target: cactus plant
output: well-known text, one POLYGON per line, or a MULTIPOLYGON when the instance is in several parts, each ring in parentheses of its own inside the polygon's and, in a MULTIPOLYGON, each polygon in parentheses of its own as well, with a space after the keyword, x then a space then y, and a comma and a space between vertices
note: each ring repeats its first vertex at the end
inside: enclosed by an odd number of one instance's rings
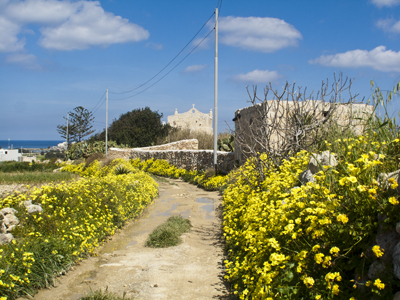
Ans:
POLYGON ((230 152, 234 152, 234 137, 232 134, 231 136, 227 138, 219 139, 217 143, 217 149, 220 151, 230 152))

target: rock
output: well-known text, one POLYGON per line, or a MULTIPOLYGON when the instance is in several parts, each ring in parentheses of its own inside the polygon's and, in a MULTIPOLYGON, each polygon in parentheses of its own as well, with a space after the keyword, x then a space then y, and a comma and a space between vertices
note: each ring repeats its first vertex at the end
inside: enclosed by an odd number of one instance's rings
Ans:
POLYGON ((39 213, 43 212, 43 210, 41 206, 39 205, 32 205, 34 204, 27 206, 26 208, 28 213, 31 214, 35 213, 39 213))
POLYGON ((1 215, 5 216, 11 214, 13 215, 18 212, 18 211, 12 208, 3 208, 0 212, 1 215))
POLYGON ((308 182, 314 182, 315 180, 315 178, 314 178, 312 173, 308 168, 305 172, 304 170, 300 175, 300 181, 304 184, 306 184, 308 182))
POLYGON ((397 233, 395 229, 394 229, 390 231, 384 231, 379 228, 378 227, 378 231, 375 240, 377 244, 380 248, 384 249, 384 254, 381 258, 384 262, 389 263, 390 263, 393 252, 394 249, 400 240, 400 236, 397 233))
POLYGON ((10 233, 6 233, 4 234, 0 234, 0 245, 3 244, 11 242, 14 238, 12 234, 10 233))
POLYGON ((384 189, 389 189, 390 186, 387 179, 394 178, 396 182, 397 180, 398 188, 397 186, 396 191, 399 195, 400 193, 400 175, 399 177, 400 170, 396 170, 396 171, 389 173, 383 173, 379 174, 378 179, 377 177, 378 185, 381 186, 381 184, 384 189))
POLYGON ((368 273, 369 280, 370 279, 374 279, 379 278, 380 274, 384 273, 386 270, 385 264, 381 260, 377 260, 373 262, 369 268, 368 273))
POLYGON ((396 231, 400 236, 400 223, 399 221, 396 225, 396 231))
POLYGON ((19 224, 19 220, 18 219, 15 215, 11 214, 7 214, 9 215, 4 216, 3 220, 3 224, 8 228, 9 228, 13 225, 17 225, 19 224))
POLYGON ((320 172, 322 166, 327 166, 329 165, 334 167, 338 164, 336 159, 334 155, 330 154, 330 151, 325 151, 320 154, 313 154, 310 156, 310 160, 308 165, 308 169, 310 170, 312 174, 316 174, 319 170, 320 172))
POLYGON ((393 270, 394 275, 399 279, 400 279, 400 243, 397 243, 393 250, 392 256, 393 270))
POLYGON ((23 202, 23 205, 26 207, 32 205, 32 200, 27 200, 23 202))
POLYGON ((397 292, 394 296, 393 300, 400 300, 400 292, 397 292))

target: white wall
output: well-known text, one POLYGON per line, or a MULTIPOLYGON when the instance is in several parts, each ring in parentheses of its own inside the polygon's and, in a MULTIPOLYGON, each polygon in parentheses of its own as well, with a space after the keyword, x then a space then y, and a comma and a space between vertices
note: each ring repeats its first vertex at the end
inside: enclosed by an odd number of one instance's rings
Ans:
POLYGON ((22 154, 17 152, 20 150, 16 149, 0 149, 0 161, 18 161, 18 158, 22 156, 22 154))

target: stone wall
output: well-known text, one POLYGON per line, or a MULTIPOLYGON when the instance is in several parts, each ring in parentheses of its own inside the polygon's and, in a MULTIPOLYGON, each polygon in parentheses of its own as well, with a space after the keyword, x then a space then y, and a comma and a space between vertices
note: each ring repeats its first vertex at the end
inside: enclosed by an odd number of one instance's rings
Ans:
MULTIPOLYGON (((203 171, 209 168, 214 168, 213 161, 213 150, 198 150, 184 149, 183 145, 187 145, 189 147, 197 147, 197 140, 187 140, 163 145, 165 149, 161 149, 157 146, 142 148, 123 149, 117 148, 109 148, 109 157, 113 159, 117 158, 130 159, 136 159, 138 158, 142 161, 150 159, 162 159, 179 168, 183 168, 187 170, 196 170, 203 171), (175 149, 179 143, 179 149, 175 149)), ((234 153, 217 151, 217 163, 219 171, 227 173, 234 168, 234 153)))

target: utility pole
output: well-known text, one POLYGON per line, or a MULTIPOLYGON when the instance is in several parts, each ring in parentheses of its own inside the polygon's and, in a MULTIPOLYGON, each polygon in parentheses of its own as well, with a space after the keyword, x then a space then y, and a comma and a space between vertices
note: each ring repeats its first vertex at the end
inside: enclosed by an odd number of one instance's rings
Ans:
POLYGON ((106 89, 106 121, 105 138, 105 155, 107 158, 108 154, 108 89, 106 89))
POLYGON ((216 8, 215 11, 215 67, 214 78, 215 76, 214 85, 214 158, 215 176, 217 173, 217 138, 218 130, 217 132, 218 116, 218 104, 217 106, 218 100, 218 8, 216 8))
POLYGON ((69 113, 67 113, 67 127, 66 136, 67 150, 68 152, 69 146, 69 113))

